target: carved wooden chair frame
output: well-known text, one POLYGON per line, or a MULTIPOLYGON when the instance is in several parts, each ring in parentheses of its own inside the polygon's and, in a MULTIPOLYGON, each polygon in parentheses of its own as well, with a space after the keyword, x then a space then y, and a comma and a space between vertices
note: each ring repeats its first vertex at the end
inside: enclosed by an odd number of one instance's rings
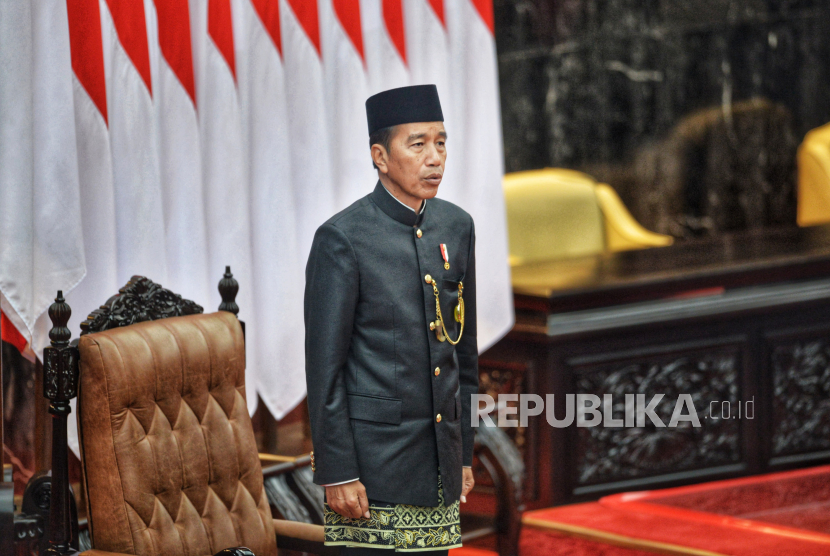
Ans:
MULTIPOLYGON (((53 326, 49 334, 51 345, 45 348, 43 356, 44 396, 50 400, 49 412, 52 416, 52 471, 34 476, 27 485, 20 514, 14 517, 14 533, 18 554, 35 552, 52 556, 74 555, 90 548, 84 520, 79 523, 77 510, 68 475, 67 419, 70 412, 70 402, 77 394, 79 367, 78 339, 70 342, 71 332, 67 326, 72 311, 60 291, 48 312, 53 326)), ((322 494, 314 491, 305 478, 292 478, 293 474, 310 466, 310 456, 288 457, 260 454, 261 460, 268 464, 263 470, 269 502, 274 518, 297 521, 296 537, 277 534, 278 549, 330 556, 337 555, 337 548, 323 546, 323 523, 306 517, 315 513, 317 503, 322 511, 322 494), (274 484, 285 485, 286 489, 274 488, 274 484)), ((129 282, 81 324, 81 335, 129 325, 138 322, 202 313, 203 307, 164 288, 145 277, 133 276, 129 282)), ((218 309, 238 315, 239 308, 235 301, 239 286, 227 266, 226 271, 218 286, 222 301, 218 309)), ((222 549, 216 556, 254 556, 246 547, 222 549)), ((240 321, 244 337, 245 323, 240 321)))

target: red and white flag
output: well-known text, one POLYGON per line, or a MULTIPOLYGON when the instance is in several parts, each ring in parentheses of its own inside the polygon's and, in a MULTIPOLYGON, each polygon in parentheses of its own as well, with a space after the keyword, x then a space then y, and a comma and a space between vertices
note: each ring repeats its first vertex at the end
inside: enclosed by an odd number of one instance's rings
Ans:
POLYGON ((162 194, 160 181, 157 138, 153 102, 153 88, 144 4, 143 0, 106 0, 101 6, 101 25, 105 72, 107 85, 106 92, 112 161, 117 238, 117 277, 122 286, 134 274, 144 275, 162 284, 167 282, 166 245, 164 227, 162 194))
POLYGON ((247 329, 253 334, 249 349, 257 349, 260 365, 255 377, 257 390, 271 414, 277 419, 282 418, 305 397, 304 354, 303 343, 297 341, 296 328, 284 324, 303 312, 302 296, 298 295, 296 278, 303 275, 303 264, 298 257, 295 192, 292 188, 285 75, 282 57, 282 39, 279 0, 242 0, 239 5, 240 28, 244 29, 246 41, 243 49, 236 47, 244 64, 239 63, 238 79, 246 123, 251 186, 251 213, 254 292, 258 305, 268 317, 261 316, 257 330, 247 329))
POLYGON ((306 261, 316 229, 335 212, 334 192, 331 166, 330 133, 326 125, 326 111, 318 7, 317 0, 281 0, 280 7, 283 58, 286 77, 288 120, 288 134, 286 143, 291 150, 291 182, 295 192, 298 233, 298 251, 301 261, 306 261))
POLYGON ((477 280, 478 346, 481 353, 511 329, 514 318, 507 244, 506 222, 502 184, 503 173, 503 152, 492 0, 459 0, 445 3, 451 57, 453 128, 449 131, 448 152, 455 148, 452 141, 453 133, 463 141, 461 159, 451 162, 461 168, 450 189, 451 197, 473 216, 476 226, 476 273, 488 280, 477 280))
MULTIPOLYGON (((242 124, 242 117, 236 79, 236 58, 231 7, 231 0, 191 0, 190 7, 197 81, 197 95, 196 102, 199 111, 204 191, 210 274, 219 277, 228 264, 240 285, 237 300, 240 310, 239 317, 247 322, 252 330, 257 328, 257 308, 254 304, 251 252, 250 194, 242 124)), ((257 367, 257 349, 248 349, 246 367, 247 400, 249 411, 253 412, 257 403, 255 375, 257 367)), ((211 311, 218 307, 220 300, 218 293, 214 293, 206 310, 211 311)))
POLYGON ((215 288, 221 274, 221 268, 209 273, 208 252, 202 180, 202 163, 190 26, 188 0, 154 0, 146 3, 152 80, 155 85, 154 104, 158 137, 160 179, 164 209, 164 225, 168 274, 166 287, 177 292, 186 292, 188 298, 195 300, 209 310, 215 288))
POLYGON ((325 77, 327 127, 331 138, 331 153, 332 167, 338 169, 334 174, 334 185, 337 210, 344 208, 361 197, 369 193, 377 179, 377 172, 373 169, 368 141, 365 107, 365 101, 369 94, 369 88, 359 0, 320 0, 320 12, 323 62, 325 77))
POLYGON ((66 294, 78 284, 85 274, 85 267, 73 96, 73 84, 66 3, 37 0, 29 2, 0 2, 0 157, 0 307, 13 326, 38 354, 48 342, 49 319, 45 312, 60 289, 66 294))
MULTIPOLYGON (((68 0, 67 4, 71 55, 73 75, 74 109, 83 230, 83 241, 87 271, 83 280, 66 298, 73 312, 69 328, 75 335, 79 330, 77 324, 119 290, 117 270, 117 233, 112 161, 108 123, 108 112, 101 26, 100 6, 98 0, 68 0)), ((71 419, 70 431, 74 425, 71 419)))
POLYGON ((368 72, 370 95, 388 89, 406 86, 412 83, 407 64, 407 47, 404 17, 403 0, 360 0, 366 63, 368 72))

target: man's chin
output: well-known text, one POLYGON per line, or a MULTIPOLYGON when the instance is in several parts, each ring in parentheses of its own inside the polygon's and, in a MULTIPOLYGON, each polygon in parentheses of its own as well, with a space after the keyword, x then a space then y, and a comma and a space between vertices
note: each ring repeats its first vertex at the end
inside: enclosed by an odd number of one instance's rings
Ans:
POLYGON ((440 180, 436 183, 432 183, 427 181, 421 182, 421 188, 422 198, 428 199, 436 196, 441 182, 440 180))

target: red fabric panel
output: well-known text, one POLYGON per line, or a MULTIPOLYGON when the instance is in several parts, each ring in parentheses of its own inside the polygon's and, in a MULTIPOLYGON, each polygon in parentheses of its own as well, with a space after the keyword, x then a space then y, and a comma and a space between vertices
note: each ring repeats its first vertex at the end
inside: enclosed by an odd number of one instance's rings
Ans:
POLYGON ((234 79, 236 79, 235 68, 235 60, 232 21, 231 7, 230 0, 209 0, 208 11, 208 33, 225 59, 228 64, 234 79))
POLYGON ((443 26, 446 27, 444 8, 444 0, 429 0, 429 3, 443 26))
POLYGON ((151 96, 152 94, 151 75, 144 5, 142 0, 107 0, 117 34, 122 45, 130 59, 145 83, 151 96))
POLYGON ((405 36, 402 3, 402 0, 383 0, 382 4, 383 16, 384 22, 391 39, 402 59, 405 64, 406 62, 405 36))
POLYGON ((271 37, 274 44, 282 57, 281 32, 280 25, 279 0, 252 0, 252 3, 264 27, 271 37))
POLYGON ((4 313, 0 312, 0 338, 4 341, 14 346, 21 354, 25 351, 27 344, 26 340, 14 326, 4 313))
POLYGON ((72 67, 76 76, 104 118, 108 122, 106 95, 106 90, 100 15, 99 0, 67 0, 67 9, 72 67))
POLYGON ((317 0, 288 0, 294 13, 307 35, 309 39, 317 51, 319 57, 321 54, 321 47, 319 25, 319 20, 317 0))
POLYGON ((189 9, 187 0, 154 0, 158 17, 158 27, 160 47, 162 54, 169 65, 194 103, 196 102, 195 91, 189 9))
POLYGON ((493 0, 471 0, 474 6, 479 13, 482 19, 492 34, 494 33, 494 23, 493 0))
POLYGON ((360 14, 359 0, 333 0, 334 10, 340 22, 360 56, 365 61, 364 50, 362 36, 362 28, 360 14))

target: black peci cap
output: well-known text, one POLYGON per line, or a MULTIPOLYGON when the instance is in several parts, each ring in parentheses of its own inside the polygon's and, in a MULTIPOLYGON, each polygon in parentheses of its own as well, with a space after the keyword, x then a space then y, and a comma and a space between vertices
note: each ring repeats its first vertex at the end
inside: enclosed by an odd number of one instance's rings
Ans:
POLYGON ((381 92, 370 97, 366 101, 366 107, 369 135, 383 128, 405 123, 422 122, 444 121, 443 115, 436 86, 431 84, 410 86, 392 89, 381 92))

